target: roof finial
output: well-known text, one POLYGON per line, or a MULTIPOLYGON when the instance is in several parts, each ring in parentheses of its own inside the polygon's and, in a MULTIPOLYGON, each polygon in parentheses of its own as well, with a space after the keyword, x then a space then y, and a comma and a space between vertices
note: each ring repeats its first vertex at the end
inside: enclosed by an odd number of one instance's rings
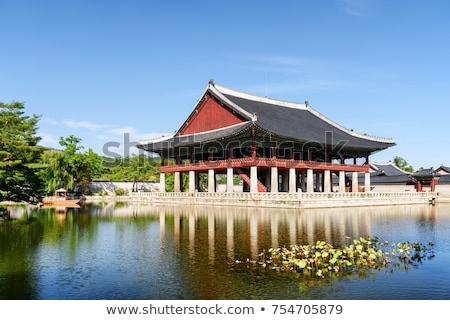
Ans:
POLYGON ((210 85, 214 85, 214 79, 210 79, 209 82, 210 85))

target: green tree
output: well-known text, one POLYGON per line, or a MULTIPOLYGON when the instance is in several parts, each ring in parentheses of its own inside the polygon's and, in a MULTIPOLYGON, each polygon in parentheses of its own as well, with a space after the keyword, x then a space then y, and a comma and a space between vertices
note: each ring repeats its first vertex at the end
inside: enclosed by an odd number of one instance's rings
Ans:
POLYGON ((81 152, 84 148, 79 145, 81 139, 72 135, 66 138, 60 137, 59 143, 65 150, 49 150, 43 153, 42 161, 46 166, 41 175, 46 182, 48 193, 52 193, 57 189, 61 187, 69 189, 73 189, 75 183, 82 188, 84 193, 87 191, 87 187, 90 182, 103 171, 103 158, 96 154, 90 149, 86 152, 81 152))
POLYGON ((0 201, 8 200, 13 201, 24 201, 32 203, 38 203, 43 195, 43 184, 38 174, 39 170, 39 159, 43 149, 37 145, 41 138, 37 134, 38 127, 37 126, 40 117, 36 115, 30 116, 25 115, 24 110, 24 104, 19 102, 13 102, 9 104, 0 102, 0 201))
POLYGON ((109 176, 110 180, 121 181, 132 181, 133 183, 132 189, 136 191, 138 182, 153 180, 157 180, 159 177, 159 162, 152 159, 144 155, 132 154, 131 156, 121 159, 116 159, 116 163, 117 165, 111 168, 111 172, 109 176))
POLYGON ((90 147, 86 153, 78 153, 73 156, 72 161, 72 167, 74 170, 73 176, 76 183, 83 188, 83 193, 86 193, 88 190, 88 184, 92 182, 94 178, 99 176, 103 171, 103 158, 97 154, 96 154, 90 147))
POLYGON ((56 189, 63 187, 69 189, 71 189, 73 186, 74 179, 67 159, 64 154, 62 150, 46 150, 42 156, 41 161, 44 167, 41 171, 41 178, 45 181, 47 194, 53 194, 56 189))
POLYGON ((401 158, 403 157, 395 156, 393 160, 394 164, 401 169, 407 172, 413 172, 414 170, 412 166, 408 164, 408 163, 405 159, 401 158))

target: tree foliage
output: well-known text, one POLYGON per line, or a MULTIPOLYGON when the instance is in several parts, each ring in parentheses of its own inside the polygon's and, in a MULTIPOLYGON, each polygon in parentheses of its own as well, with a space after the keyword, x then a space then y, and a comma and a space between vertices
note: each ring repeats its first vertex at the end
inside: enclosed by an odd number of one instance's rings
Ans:
POLYGON ((103 171, 103 158, 96 154, 90 149, 86 152, 81 152, 84 148, 78 144, 83 140, 72 135, 68 137, 60 137, 59 144, 65 149, 61 150, 49 150, 43 153, 42 162, 46 167, 42 172, 42 176, 46 183, 48 193, 52 193, 57 189, 61 187, 72 189, 75 183, 83 189, 82 191, 86 192, 89 183, 103 171))
POLYGON ((109 172, 103 175, 104 179, 116 181, 132 181, 133 185, 132 189, 135 190, 138 182, 157 180, 159 179, 159 161, 156 161, 150 158, 145 155, 139 154, 132 154, 131 156, 123 158, 115 158, 113 164, 110 164, 109 172))
POLYGON ((0 102, 0 201, 8 200, 13 201, 25 201, 34 203, 39 201, 43 193, 43 184, 38 174, 39 168, 39 159, 43 149, 37 145, 41 138, 37 134, 38 127, 37 126, 40 117, 36 115, 30 116, 25 115, 24 110, 24 104, 19 102, 13 102, 9 104, 0 102))
POLYGON ((41 178, 45 181, 46 187, 46 192, 49 194, 53 194, 56 189, 63 187, 70 189, 72 188, 74 180, 67 162, 66 158, 61 150, 47 150, 43 153, 41 161, 44 166, 41 172, 41 178))
POLYGON ((408 163, 405 159, 401 158, 403 157, 395 156, 393 160, 395 165, 401 169, 407 172, 413 172, 414 170, 412 166, 408 164, 408 163))

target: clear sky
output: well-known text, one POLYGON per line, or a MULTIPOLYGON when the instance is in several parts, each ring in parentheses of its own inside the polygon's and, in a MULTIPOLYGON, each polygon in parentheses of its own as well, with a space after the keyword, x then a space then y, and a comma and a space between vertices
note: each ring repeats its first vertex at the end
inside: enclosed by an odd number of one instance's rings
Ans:
POLYGON ((415 168, 450 166, 450 149, 448 135, 450 128, 450 0, 380 0, 200 1, 104 0, 0 0, 0 101, 7 103, 14 101, 25 102, 25 113, 41 115, 39 134, 43 137, 41 144, 50 147, 59 147, 59 137, 73 135, 82 139, 82 145, 102 155, 106 152, 127 155, 138 151, 128 146, 133 142, 175 132, 193 109, 211 78, 220 85, 254 94, 301 103, 307 100, 312 107, 339 124, 360 133, 394 139, 398 145, 373 155, 371 160, 385 162, 399 155, 415 168))

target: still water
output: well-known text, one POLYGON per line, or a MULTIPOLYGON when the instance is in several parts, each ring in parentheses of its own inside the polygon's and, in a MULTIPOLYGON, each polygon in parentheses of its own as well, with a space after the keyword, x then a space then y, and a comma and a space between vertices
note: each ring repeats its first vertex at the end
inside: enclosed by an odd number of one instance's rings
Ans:
POLYGON ((15 220, 0 222, 0 299, 165 299, 432 299, 450 299, 450 204, 407 206, 302 210, 284 209, 212 207, 202 206, 163 206, 116 203, 87 204, 81 208, 58 212, 54 209, 16 208, 12 213, 15 220), (378 237, 380 241, 434 243, 434 257, 405 269, 387 269, 338 278, 312 279, 289 273, 279 273, 269 270, 251 269, 235 264, 236 260, 256 259, 262 250, 293 244, 312 244, 321 239, 338 246, 347 244, 348 238, 378 237))

